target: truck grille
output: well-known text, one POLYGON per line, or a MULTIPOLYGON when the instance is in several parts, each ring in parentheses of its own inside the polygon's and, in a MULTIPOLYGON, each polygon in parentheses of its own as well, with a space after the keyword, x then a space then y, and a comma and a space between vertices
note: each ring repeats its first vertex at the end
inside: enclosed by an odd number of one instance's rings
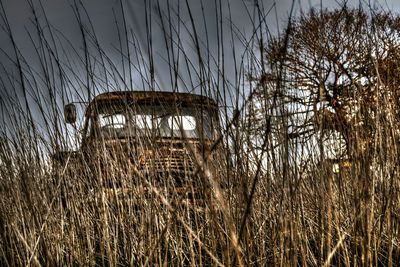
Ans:
POLYGON ((155 172, 158 173, 179 172, 191 174, 194 170, 194 164, 192 159, 187 155, 185 151, 169 151, 164 153, 156 153, 147 157, 143 156, 139 158, 139 169, 149 173, 155 172))

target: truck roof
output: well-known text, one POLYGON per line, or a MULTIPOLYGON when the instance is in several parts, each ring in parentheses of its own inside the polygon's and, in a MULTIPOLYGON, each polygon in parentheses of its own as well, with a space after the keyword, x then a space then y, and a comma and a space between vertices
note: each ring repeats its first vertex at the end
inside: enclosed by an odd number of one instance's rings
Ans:
POLYGON ((152 103, 156 104, 169 103, 180 103, 186 106, 197 105, 202 105, 206 107, 206 108, 217 109, 218 105, 216 101, 209 97, 203 95, 199 95, 190 93, 173 92, 163 91, 117 91, 104 93, 98 95, 90 102, 88 107, 86 111, 86 117, 93 112, 96 106, 114 102, 138 103, 152 103))

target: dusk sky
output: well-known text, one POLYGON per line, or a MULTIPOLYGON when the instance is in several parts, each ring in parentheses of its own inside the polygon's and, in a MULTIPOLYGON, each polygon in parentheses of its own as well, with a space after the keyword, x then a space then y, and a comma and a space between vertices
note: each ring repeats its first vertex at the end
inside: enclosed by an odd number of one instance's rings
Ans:
MULTIPOLYGON (((220 5, 215 0, 190 0, 186 1, 180 0, 147 1, 141 0, 41 0, 0 0, 3 6, 0 15, 0 97, 5 98, 14 92, 20 103, 25 101, 23 92, 18 91, 18 87, 11 77, 18 77, 18 72, 15 67, 15 53, 5 26, 7 17, 16 46, 24 61, 27 78, 29 103, 35 98, 44 98, 39 102, 46 107, 50 106, 50 94, 41 88, 51 87, 58 97, 67 93, 57 104, 62 105, 69 101, 86 100, 88 88, 95 94, 106 91, 121 90, 148 90, 151 86, 149 71, 150 65, 149 57, 153 57, 155 90, 174 90, 198 93, 204 82, 204 75, 215 84, 212 89, 214 96, 220 94, 219 80, 224 79, 226 86, 231 86, 234 90, 245 82, 245 75, 259 58, 257 54, 250 53, 257 47, 260 36, 254 29, 258 27, 260 18, 256 6, 262 11, 262 31, 268 31, 274 34, 284 29, 293 4, 293 15, 305 12, 312 7, 317 9, 338 7, 339 1, 305 0, 258 1, 254 0, 223 0, 220 5), (59 55, 60 61, 64 69, 65 81, 61 83, 56 70, 44 70, 39 61, 53 56, 56 51, 59 55), (80 25, 90 33, 88 37, 91 70, 96 76, 89 84, 84 64, 85 56, 80 25), (124 16, 126 24, 131 62, 131 70, 129 74, 124 26, 124 16), (34 23, 35 11, 44 35, 39 39, 34 23), (108 74, 102 74, 102 64, 100 60, 100 53, 106 62, 108 74), (164 23, 171 17, 171 29, 167 23, 163 26, 168 29, 163 31, 159 11, 164 23), (200 67, 199 58, 206 63, 207 74, 200 67), (196 51, 195 38, 200 42, 200 58, 196 51), (90 36, 94 31, 101 53, 90 36), (195 24, 197 35, 194 36, 191 17, 195 24), (44 80, 48 75, 52 79, 49 86, 44 80), (178 78, 173 77, 174 66, 177 67, 178 78), (44 48, 46 57, 41 50, 47 45, 53 48, 44 48), (166 38, 165 31, 172 36, 166 38)), ((349 6, 375 7, 399 13, 400 5, 397 1, 363 1, 353 0, 348 2, 349 6)), ((33 107, 33 111, 38 111, 38 107, 33 107)))
MULTIPOLYGON (((133 0, 82 0, 41 0, 43 9, 52 28, 53 33, 60 39, 60 44, 67 53, 71 53, 71 45, 78 50, 82 49, 82 37, 74 8, 74 3, 81 7, 80 14, 84 25, 89 28, 85 13, 90 19, 97 38, 103 50, 109 57, 114 59, 120 55, 118 38, 117 23, 121 32, 123 28, 122 19, 124 15, 130 36, 135 35, 143 52, 150 41, 161 65, 165 54, 165 39, 160 27, 157 6, 157 1, 133 0), (146 35, 146 11, 148 15, 151 8, 152 34, 150 39, 146 35), (123 15, 121 11, 121 3, 124 9, 123 15)), ((228 31, 232 21, 234 31, 239 33, 246 39, 250 39, 254 31, 252 20, 256 20, 255 15, 255 0, 246 0, 222 1, 221 14, 215 14, 219 7, 214 0, 193 1, 189 0, 189 6, 196 25, 200 42, 209 42, 208 53, 215 57, 218 49, 218 20, 215 16, 220 16, 225 32, 223 37, 225 50, 230 52, 234 43, 236 47, 236 52, 240 57, 243 47, 243 41, 237 36, 232 36, 228 31)), ((35 63, 35 53, 31 38, 35 39, 35 29, 33 22, 34 16, 28 2, 32 2, 45 31, 46 27, 42 10, 38 0, 1 0, 18 48, 34 69, 35 63)), ((317 8, 324 7, 328 8, 337 7, 339 1, 305 0, 283 0, 279 1, 266 0, 258 2, 263 10, 267 27, 272 33, 285 28, 292 4, 294 5, 293 13, 297 14, 301 11, 305 12, 311 7, 317 8)), ((190 40, 191 26, 189 22, 190 16, 187 11, 186 2, 175 0, 159 1, 163 13, 168 14, 168 2, 172 9, 172 13, 179 9, 181 22, 180 38, 189 45, 190 40)), ((349 5, 356 6, 361 3, 364 7, 375 6, 396 12, 400 11, 400 4, 392 0, 381 1, 363 0, 365 1, 352 0, 348 1, 349 5)), ((0 34, 0 48, 12 57, 13 53, 10 40, 7 34, 1 29, 0 34)), ((156 68, 157 81, 162 88, 169 87, 170 82, 165 72, 156 68)), ((7 67, 11 62, 1 53, 0 62, 7 67)), ((139 75, 133 75, 135 80, 134 87, 141 87, 139 75)), ((173 22, 178 25, 176 17, 173 22)), ((3 19, 0 24, 4 25, 3 19)))

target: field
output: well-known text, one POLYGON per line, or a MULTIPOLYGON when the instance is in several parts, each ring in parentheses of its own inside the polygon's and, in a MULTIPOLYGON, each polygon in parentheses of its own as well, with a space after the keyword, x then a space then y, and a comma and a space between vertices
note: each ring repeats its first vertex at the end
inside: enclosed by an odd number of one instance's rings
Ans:
MULTIPOLYGON (((80 35, 79 43, 72 43, 48 21, 41 2, 28 1, 32 18, 28 33, 30 41, 22 45, 14 36, 1 0, 1 33, 8 37, 10 46, 2 48, 0 87, 0 266, 307 266, 397 266, 400 262, 400 192, 399 147, 400 106, 398 84, 400 19, 394 14, 368 9, 361 10, 340 6, 333 10, 313 10, 298 17, 291 13, 280 34, 269 27, 266 17, 275 16, 274 9, 261 1, 256 4, 242 3, 250 22, 250 33, 236 27, 228 3, 215 4, 212 20, 204 14, 203 1, 196 9, 186 1, 168 4, 144 2, 142 34, 128 23, 129 10, 121 0, 118 10, 110 13, 119 37, 111 50, 105 48, 85 6, 77 0, 71 6, 80 35), (82 121, 72 125, 64 124, 62 107, 69 102, 87 102, 103 91, 134 90, 191 92, 214 98, 219 106, 220 128, 212 146, 221 155, 218 161, 198 156, 194 157, 197 180, 203 194, 193 203, 181 204, 174 186, 154 187, 148 177, 135 175, 149 190, 147 198, 137 191, 118 195, 105 191, 95 171, 79 163, 82 121), (54 164, 54 154, 74 150, 78 152, 61 164, 54 164), (29 47, 29 57, 23 47, 29 47)), ((131 178, 121 174, 111 161, 109 179, 112 184, 131 184, 131 178)), ((82 118, 85 105, 77 114, 82 118)))

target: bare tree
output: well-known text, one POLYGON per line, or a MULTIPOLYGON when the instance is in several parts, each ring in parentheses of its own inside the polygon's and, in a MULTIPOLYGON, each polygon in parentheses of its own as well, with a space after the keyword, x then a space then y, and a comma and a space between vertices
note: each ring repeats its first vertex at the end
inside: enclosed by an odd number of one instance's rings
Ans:
MULTIPOLYGON (((268 108, 272 106, 270 101, 275 98, 280 107, 274 111, 276 115, 288 117, 288 138, 304 142, 316 133, 322 131, 326 135, 335 131, 345 143, 345 154, 340 156, 352 158, 361 153, 367 152, 369 143, 377 131, 376 124, 379 114, 385 114, 384 118, 394 124, 398 115, 398 97, 399 91, 397 87, 400 51, 399 43, 400 18, 388 13, 382 12, 368 14, 363 9, 351 9, 345 7, 332 11, 324 10, 320 12, 313 10, 290 23, 285 34, 272 40, 265 49, 265 60, 270 66, 269 70, 258 77, 259 86, 255 95, 255 104, 250 116, 274 115, 268 108)), ((264 128, 263 121, 259 120, 258 124, 253 124, 253 130, 264 128)))
MULTIPOLYGON (((360 263, 367 265, 384 257, 387 264, 391 261, 393 247, 383 246, 374 252, 370 247, 379 243, 377 236, 386 235, 385 231, 392 233, 391 224, 385 226, 385 219, 381 223, 381 228, 374 233, 372 224, 380 218, 391 218, 397 213, 394 207, 399 204, 391 195, 399 189, 397 162, 398 158, 399 122, 399 97, 400 17, 387 12, 343 7, 335 10, 312 10, 289 22, 286 31, 265 45, 263 62, 269 67, 254 80, 258 85, 253 95, 253 100, 247 109, 247 127, 253 137, 249 144, 268 156, 265 169, 268 175, 274 177, 275 188, 281 188, 280 204, 283 210, 295 207, 303 211, 315 205, 318 223, 321 227, 313 241, 319 244, 321 264, 329 264, 335 246, 345 246, 350 254, 358 255, 359 262, 355 256, 353 264, 360 263), (351 237, 346 245, 341 244, 347 234, 351 237), (374 255, 381 248, 385 257, 374 255), (385 204, 388 200, 395 204, 390 208, 385 204), (271 130, 267 136, 264 129, 271 130), (343 217, 347 223, 340 224, 343 217), (263 147, 258 144, 269 144, 263 147)), ((313 232, 313 226, 308 231, 313 232)))

